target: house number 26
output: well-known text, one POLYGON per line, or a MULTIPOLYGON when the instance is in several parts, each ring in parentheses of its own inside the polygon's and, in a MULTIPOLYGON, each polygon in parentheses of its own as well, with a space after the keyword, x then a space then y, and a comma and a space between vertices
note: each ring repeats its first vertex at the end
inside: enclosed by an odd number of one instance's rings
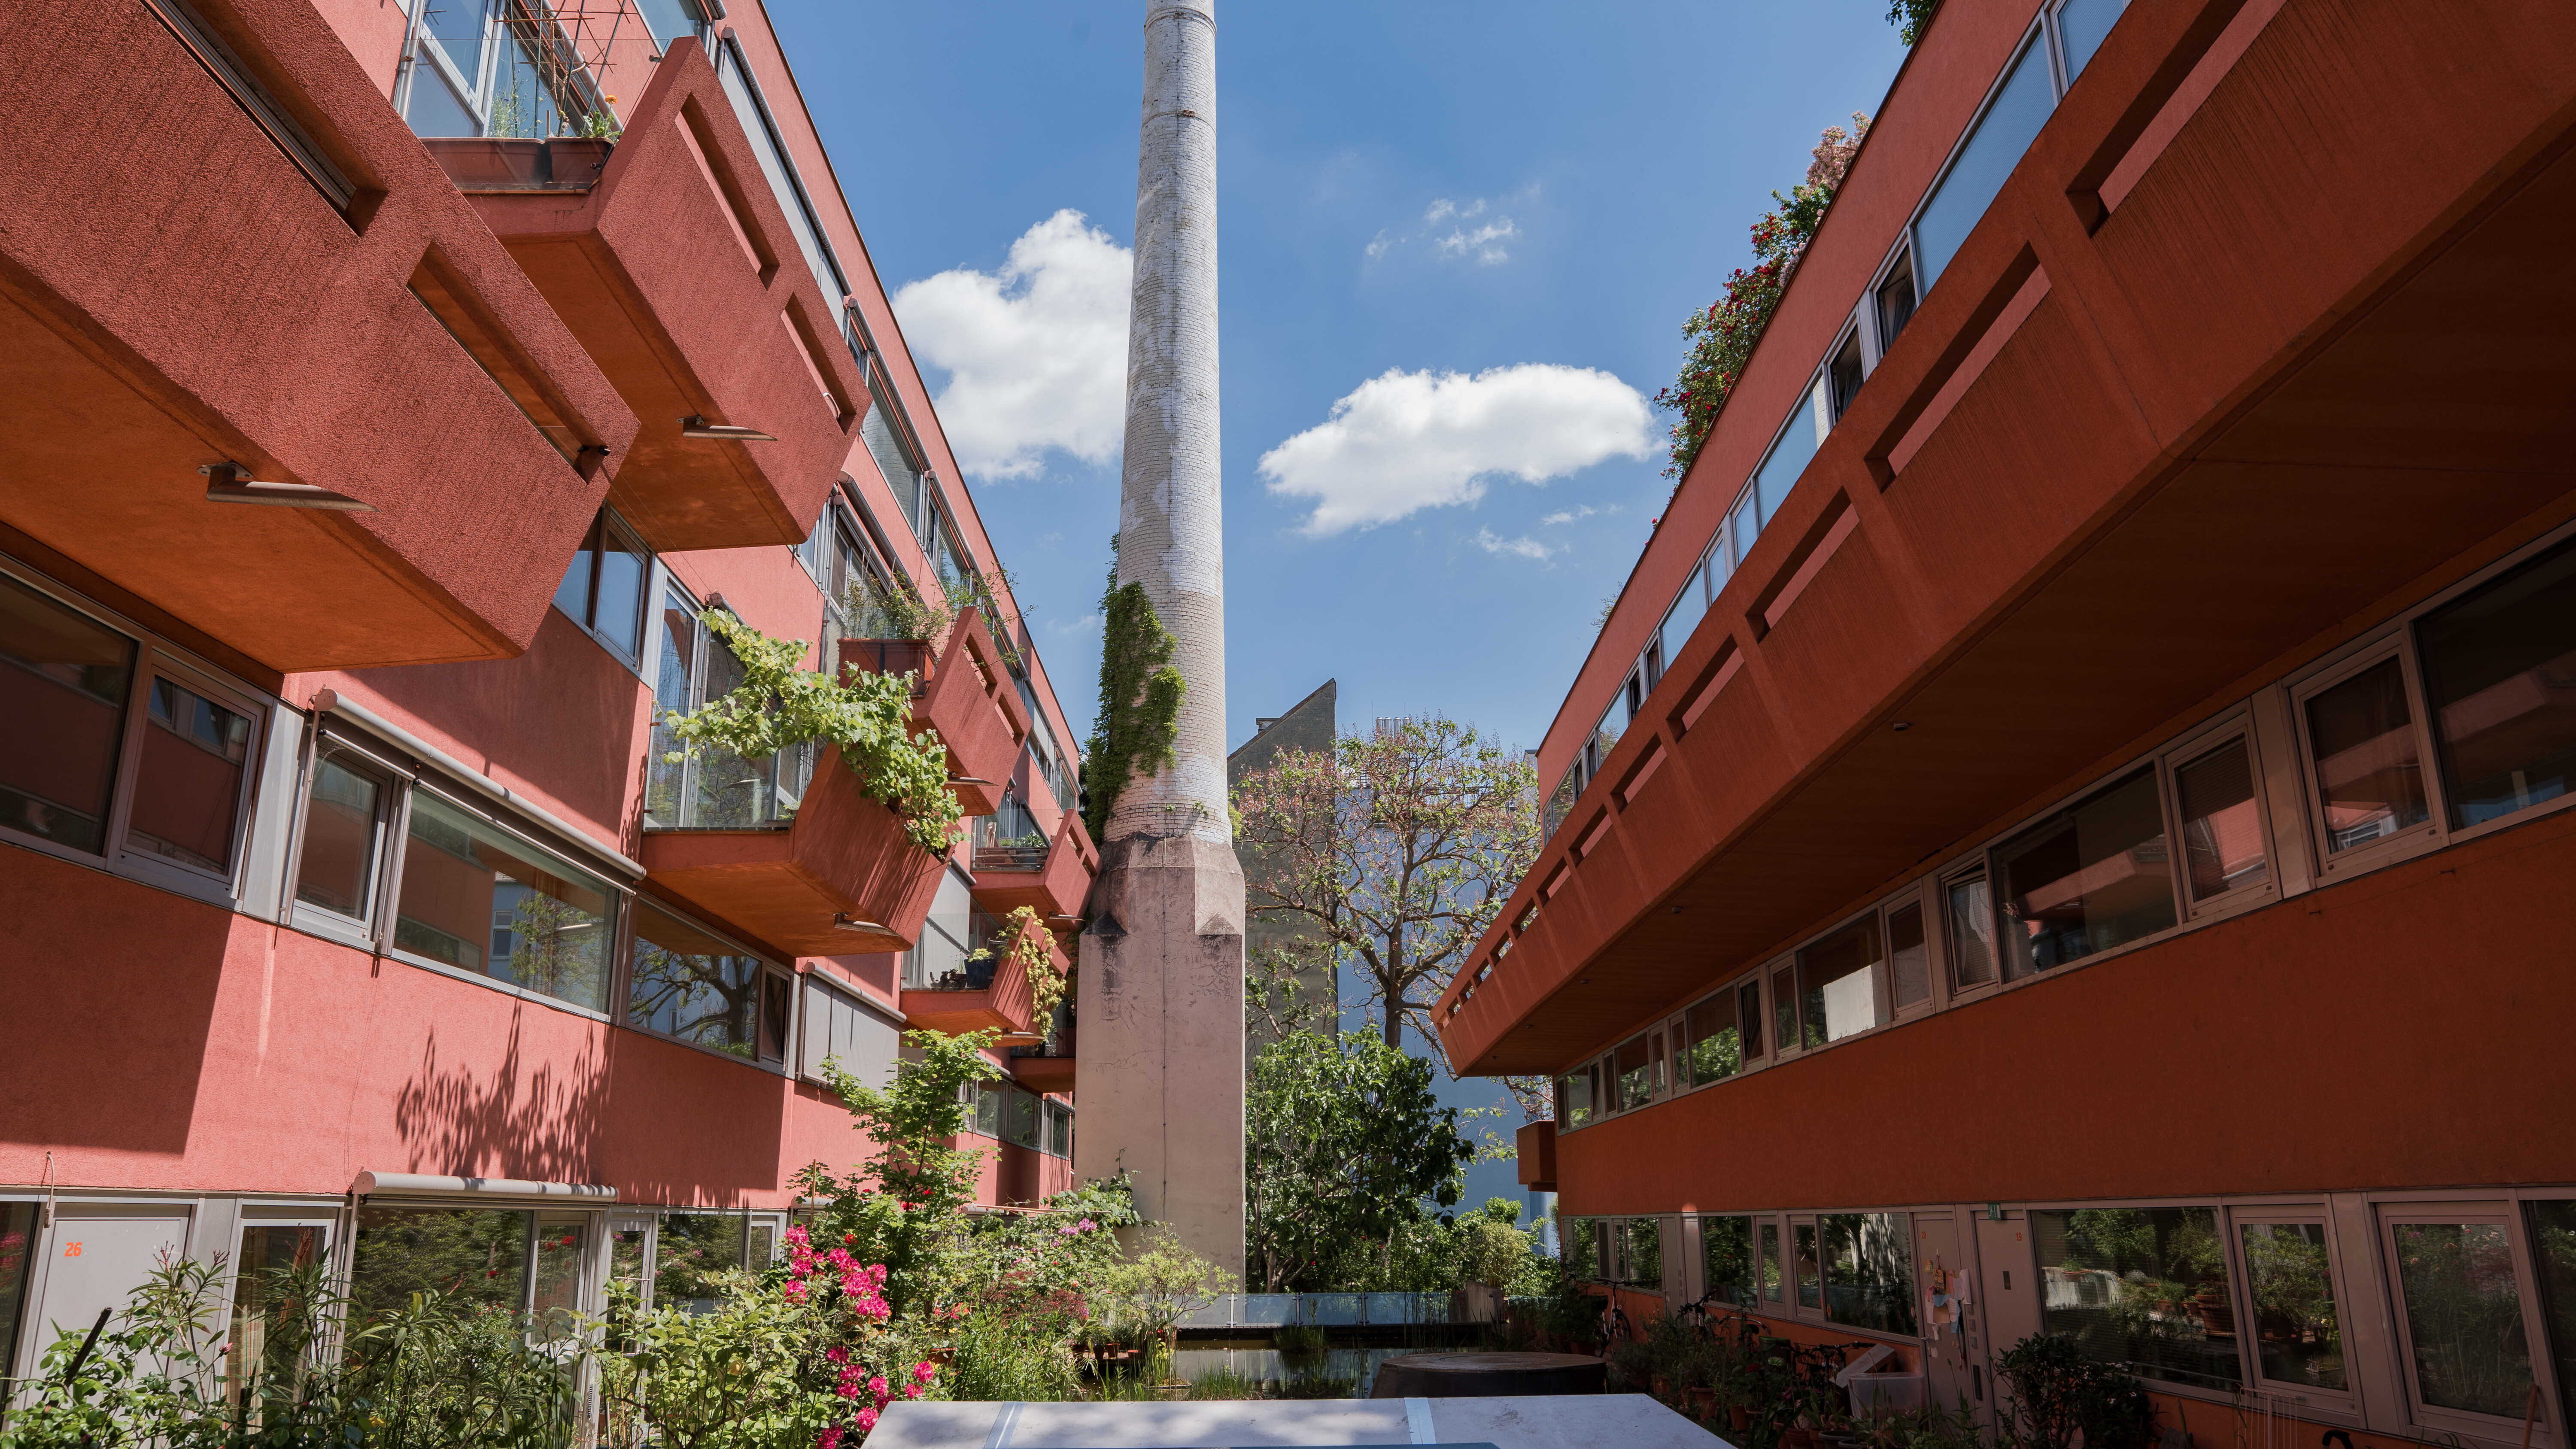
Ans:
POLYGON ((72 1241, 67 1243, 64 1254, 67 1257, 79 1257, 83 1255, 83 1243, 79 1241, 72 1241))

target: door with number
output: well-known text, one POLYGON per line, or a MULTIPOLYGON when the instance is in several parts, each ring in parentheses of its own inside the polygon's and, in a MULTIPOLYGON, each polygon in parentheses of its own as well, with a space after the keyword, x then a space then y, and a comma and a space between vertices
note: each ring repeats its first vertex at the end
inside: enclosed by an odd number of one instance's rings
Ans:
POLYGON ((45 1244, 42 1272, 20 1339, 18 1374, 28 1374, 44 1352, 66 1331, 86 1337, 104 1310, 121 1311, 167 1253, 174 1260, 187 1252, 191 1221, 190 1209, 123 1205, 58 1204, 45 1244))

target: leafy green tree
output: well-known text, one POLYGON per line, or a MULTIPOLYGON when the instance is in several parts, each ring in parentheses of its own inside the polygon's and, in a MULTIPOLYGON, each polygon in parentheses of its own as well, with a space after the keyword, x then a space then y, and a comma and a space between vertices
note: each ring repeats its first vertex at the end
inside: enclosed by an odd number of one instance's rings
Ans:
POLYGON ((1178 734, 1178 713, 1186 693, 1186 678, 1172 661, 1178 640, 1161 621, 1141 583, 1117 584, 1117 537, 1112 535, 1112 565, 1100 607, 1104 629, 1099 681, 1099 713, 1083 770, 1085 823, 1095 840, 1105 840, 1114 803, 1131 779, 1171 763, 1178 734))
POLYGON ((1233 795, 1238 839, 1258 854, 1262 865, 1247 881, 1247 906, 1256 914, 1303 924, 1337 963, 1351 965, 1367 980, 1385 1045, 1396 1048, 1406 1021, 1431 1041, 1431 995, 1463 963, 1528 869, 1540 843, 1534 775, 1524 756, 1482 738, 1472 727, 1437 716, 1336 740, 1332 752, 1288 751, 1238 783, 1233 795))
POLYGON ((1247 1249, 1251 1276, 1271 1292, 1338 1287, 1355 1254, 1374 1256, 1382 1268, 1392 1263, 1399 1236, 1459 1202, 1474 1145, 1460 1133, 1458 1111, 1435 1100, 1431 1066, 1361 1032, 1345 1033, 1339 1039, 1298 1031, 1265 1048, 1256 1060, 1247 1097, 1247 1249))

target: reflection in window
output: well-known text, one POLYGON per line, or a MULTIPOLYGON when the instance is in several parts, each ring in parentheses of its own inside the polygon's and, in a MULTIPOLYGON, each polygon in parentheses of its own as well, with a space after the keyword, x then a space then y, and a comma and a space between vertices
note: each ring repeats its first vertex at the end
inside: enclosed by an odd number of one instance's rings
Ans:
POLYGON ((1817 1227, 1810 1223, 1798 1223, 1793 1228, 1796 1257, 1795 1279, 1798 1307, 1808 1309, 1820 1308, 1822 1302, 1822 1280, 1817 1227))
MULTIPOLYGON (((225 1399, 237 1405, 254 1374, 273 1382, 292 1374, 310 1347, 305 1329, 319 1294, 328 1290, 323 1278, 325 1229, 310 1225, 256 1224, 242 1228, 234 1265, 236 1277, 225 1355, 225 1399)), ((5 1291, 0 1291, 0 1307, 8 1302, 5 1291)))
POLYGON ((1690 1085, 1704 1085, 1733 1075, 1741 1069, 1744 1060, 1732 993, 1722 993, 1690 1008, 1684 1023, 1688 1042, 1685 1060, 1690 1085))
POLYGON ((1893 345, 1914 312, 1918 296, 1909 255, 1900 261, 1897 267, 1879 287, 1875 299, 1877 313, 1879 350, 1882 355, 1893 345))
POLYGON ((1946 888, 1950 956, 1953 966, 1954 986, 1959 989, 1991 983, 1996 979, 1996 954, 1993 935, 1995 925, 1988 882, 1982 874, 1967 879, 1950 882, 1946 888))
POLYGON ((1917 1330, 1907 1215, 1901 1214, 1839 1214, 1820 1217, 1824 1286, 1824 1314, 1829 1321, 1877 1331, 1912 1336, 1917 1330))
POLYGON ((652 33, 666 51, 671 42, 677 39, 698 34, 705 21, 702 9, 696 0, 638 0, 637 11, 652 33))
POLYGON ((594 1011, 606 1008, 607 944, 612 922, 608 889, 596 878, 561 863, 425 791, 414 791, 402 868, 394 945, 408 953, 445 966, 502 980, 594 1011))
POLYGON ((230 873, 236 824, 251 731, 251 719, 165 678, 153 679, 126 847, 220 874, 230 873))
POLYGON ((2464 829, 2566 795, 2576 767, 2576 543, 2567 544, 2427 616, 2418 627, 2428 708, 2437 735, 2451 826, 2464 829))
POLYGON ((1748 1216, 1702 1217, 1700 1223, 1705 1285, 1724 1302, 1746 1308, 1757 1306, 1760 1289, 1760 1272, 1754 1248, 1753 1222, 1748 1216))
POLYGON ((2262 884, 2268 877, 2268 863, 2246 740, 2239 737, 2174 770, 2187 878, 2193 901, 2200 902, 2244 886, 2262 884))
POLYGON ((1761 1014, 1760 983, 1758 979, 1744 983, 1737 990, 1737 1020, 1742 1033, 1742 1055, 1747 1062, 1758 1061, 1764 1050, 1761 1014))
POLYGON ((135 642, 11 579, 0 577, 0 680, 5 680, 6 707, 0 707, 0 825, 83 851, 99 853, 116 772, 124 707, 137 657, 135 642))
POLYGON ((655 1307, 676 1307, 701 1315, 715 1312, 723 1295, 715 1275, 744 1266, 747 1218, 741 1213, 672 1213, 664 1218, 655 1239, 655 1307))
MULTIPOLYGON (((2576 1201, 2558 1200, 2530 1204, 2530 1234, 2562 1404, 2576 1387, 2576 1201)), ((5 1309, 8 1301, 4 1285, 0 1287, 0 1309, 5 1309)))
POLYGON ((1784 966, 1771 973, 1771 993, 1773 1024, 1773 1039, 1781 1050, 1793 1049, 1800 1044, 1795 966, 1784 966))
POLYGON ((2391 1246, 2413 1354, 2417 1390, 2424 1405, 2505 1417, 2521 1418, 2532 1382, 2532 1363, 2506 1229, 2502 1222, 2400 1222, 2391 1223, 2391 1246))
POLYGON ((1809 462, 1813 459, 1819 445, 1810 397, 1802 393, 1772 449, 1756 474, 1753 491, 1759 503, 1758 523, 1765 528, 1809 462))
POLYGON ((2319 1223, 2244 1224, 2242 1238, 2261 1377, 2271 1381, 2339 1391, 2347 1387, 2325 1228, 2319 1223))
POLYGON ((2058 27, 2063 40, 2064 72, 2071 86, 2125 8, 2126 0, 2068 0, 2058 11, 2058 27))
POLYGON ((2172 928, 2176 920, 2166 839, 2154 772, 2143 770, 2011 842, 1998 852, 2008 925, 2006 979, 2017 979, 2172 928))
POLYGON ((32 1202, 0 1202, 0 1364, 15 1366, 22 1307, 30 1274, 37 1204, 32 1202))
POLYGON ((1778 1224, 1765 1223, 1760 1226, 1759 1234, 1760 1244, 1759 1251, 1764 1301, 1775 1304, 1783 1302, 1783 1275, 1781 1269, 1781 1247, 1778 1224))
POLYGON ((638 903, 628 1019, 636 1027, 749 1059, 754 1057, 762 963, 688 922, 651 905, 638 903))
POLYGON ((1654 1062, 1647 1036, 1639 1035, 1616 1048, 1615 1063, 1620 1099, 1620 1111, 1634 1110, 1649 1104, 1655 1097, 1654 1062))
POLYGON ((2090 1358, 2141 1376, 2203 1387, 2231 1389, 2242 1381, 2225 1253, 2213 1208, 2153 1208, 2030 1212, 2029 1220, 2042 1278, 2044 1331, 2071 1336, 2090 1358))
POLYGON ((447 1295, 516 1314, 524 1304, 531 1212, 480 1208, 411 1208, 370 1206, 359 1209, 349 1294, 360 1317, 367 1317, 405 1306, 413 1293, 447 1295))
POLYGON ((1863 367, 1859 336, 1856 332, 1846 339, 1829 366, 1828 383, 1833 420, 1839 421, 1855 397, 1863 380, 1863 367))
POLYGON ((666 592, 654 632, 659 650, 654 689, 652 742, 647 764, 645 812, 648 826, 671 828, 681 825, 687 767, 682 743, 665 722, 671 714, 688 714, 701 696, 696 686, 699 626, 697 604, 674 586, 666 592))
POLYGON ((1013 1089, 1008 1095, 1008 1141, 1023 1148, 1035 1148, 1038 1144, 1038 1100, 1033 1094, 1013 1089))
POLYGON ((391 785, 384 772, 326 744, 315 762, 302 829, 295 900, 361 921, 370 914, 375 886, 382 807, 391 785))
POLYGON ((2337 853, 2422 824, 2429 819, 2415 733, 2399 661, 2394 656, 2306 700, 2305 710, 2329 852, 2337 853))
POLYGON ((1660 1220, 1652 1217, 1627 1218, 1621 1225, 1623 1234, 1619 1281, 1631 1286, 1654 1288, 1662 1285, 1660 1220))
POLYGON ((1574 1217, 1560 1217, 1560 1239, 1569 1276, 1582 1280, 1598 1280, 1602 1275, 1595 1226, 1597 1220, 1574 1217))
POLYGON ((1922 906, 1910 904, 1891 911, 1888 916, 1888 945, 1895 1006, 1901 1009, 1930 999, 1929 962, 1922 906))
POLYGON ((1655 673, 1658 678, 1681 653, 1707 609, 1703 571, 1695 566, 1660 625, 1657 634, 1660 656, 1655 673))
POLYGON ((649 555, 603 513, 594 521, 569 566, 554 601, 557 608, 611 642, 626 659, 638 660, 642 638, 645 583, 650 571, 649 555))
POLYGON ((1592 1073, 1586 1069, 1579 1069, 1558 1079, 1556 1095, 1557 1118, 1563 1130, 1572 1130, 1587 1125, 1593 1118, 1591 1086, 1592 1073))
POLYGON ((2026 48, 1920 213, 1915 229, 1924 291, 1928 291, 1987 209, 2053 110, 2055 99, 2050 62, 2039 45, 2026 48))
POLYGON ((535 1278, 532 1295, 531 1329, 540 1340, 561 1340, 578 1331, 581 1306, 582 1272, 586 1227, 583 1219, 547 1220, 537 1224, 534 1257, 535 1278))
POLYGON ((1877 973, 1881 958, 1879 923, 1874 915, 1799 951, 1797 968, 1802 989, 1803 1045, 1818 1046, 1880 1025, 1885 1016, 1877 973))

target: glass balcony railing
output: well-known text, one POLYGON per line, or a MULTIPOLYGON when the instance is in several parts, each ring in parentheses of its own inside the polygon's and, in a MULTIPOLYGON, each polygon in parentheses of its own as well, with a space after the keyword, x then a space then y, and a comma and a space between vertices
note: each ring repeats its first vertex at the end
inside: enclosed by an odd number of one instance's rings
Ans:
POLYGON ((710 830, 785 829, 792 825, 814 769, 819 750, 811 741, 756 761, 719 749, 700 747, 675 764, 665 757, 680 750, 665 728, 657 725, 647 784, 646 825, 651 830, 710 830))

